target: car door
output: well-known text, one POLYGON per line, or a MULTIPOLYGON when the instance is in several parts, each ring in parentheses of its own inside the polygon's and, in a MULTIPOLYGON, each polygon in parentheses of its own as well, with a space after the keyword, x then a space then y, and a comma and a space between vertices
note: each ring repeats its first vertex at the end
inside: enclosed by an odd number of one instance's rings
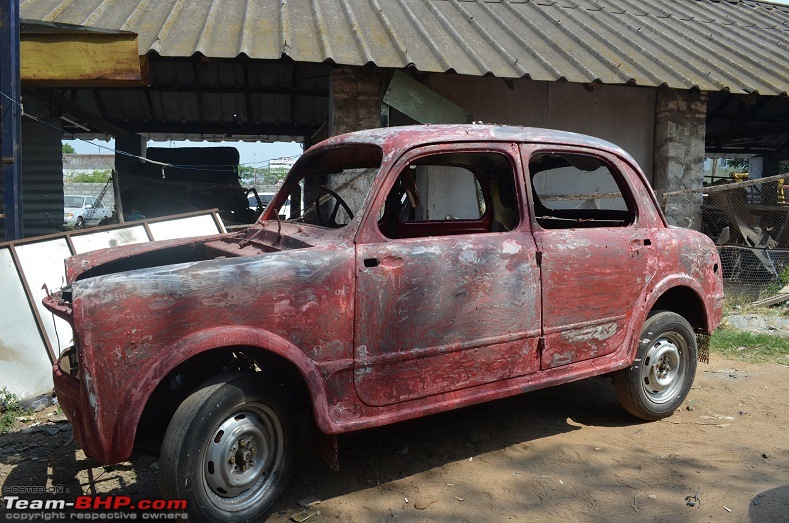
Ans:
POLYGON ((544 348, 541 357, 541 368, 545 369, 570 364, 611 353, 626 342, 628 333, 626 328, 649 275, 648 264, 652 248, 651 230, 640 226, 632 190, 621 170, 627 166, 614 156, 599 151, 579 148, 523 146, 523 156, 528 174, 533 232, 541 257, 544 348))
POLYGON ((524 375, 539 369, 537 346, 540 330, 540 284, 534 244, 528 221, 522 218, 523 185, 515 180, 520 168, 515 145, 479 146, 464 145, 456 148, 427 147, 412 151, 394 165, 362 228, 357 246, 357 283, 355 317, 355 388, 360 399, 368 405, 383 406, 524 375))
POLYGON ((88 196, 84 198, 83 205, 83 213, 84 219, 87 224, 94 225, 98 222, 96 214, 96 198, 88 196))

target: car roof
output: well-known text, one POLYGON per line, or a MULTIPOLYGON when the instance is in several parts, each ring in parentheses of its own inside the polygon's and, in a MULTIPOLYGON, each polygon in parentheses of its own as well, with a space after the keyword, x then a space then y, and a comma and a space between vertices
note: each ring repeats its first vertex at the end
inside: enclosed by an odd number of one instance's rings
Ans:
POLYGON ((544 143, 550 143, 590 147, 604 150, 629 158, 628 153, 618 146, 605 140, 591 136, 577 133, 543 128, 482 124, 428 124, 374 129, 358 131, 330 138, 322 143, 329 145, 338 145, 344 143, 367 143, 377 145, 386 150, 408 148, 416 145, 432 143, 494 141, 544 143))

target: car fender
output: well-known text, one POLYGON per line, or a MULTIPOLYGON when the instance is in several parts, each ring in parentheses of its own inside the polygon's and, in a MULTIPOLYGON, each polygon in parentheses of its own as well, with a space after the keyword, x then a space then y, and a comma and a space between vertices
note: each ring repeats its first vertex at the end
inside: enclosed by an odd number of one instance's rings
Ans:
POLYGON ((115 427, 112 446, 129 454, 132 448, 138 424, 146 405, 157 386, 176 367, 199 354, 216 349, 236 346, 251 347, 268 351, 284 358, 296 367, 307 385, 312 401, 315 421, 319 428, 325 432, 329 431, 331 425, 323 380, 315 363, 310 359, 297 347, 278 335, 256 328, 245 326, 223 326, 193 332, 160 351, 162 355, 142 376, 138 385, 128 392, 120 412, 126 413, 120 417, 115 427))
POLYGON ((642 316, 638 325, 642 325, 655 304, 665 293, 674 288, 681 287, 688 288, 695 293, 699 300, 704 305, 701 312, 707 331, 711 332, 717 324, 710 316, 711 306, 710 301, 718 298, 712 297, 704 298, 707 294, 698 281, 686 274, 674 273, 665 276, 660 280, 646 292, 644 297, 645 305, 641 312, 642 316))

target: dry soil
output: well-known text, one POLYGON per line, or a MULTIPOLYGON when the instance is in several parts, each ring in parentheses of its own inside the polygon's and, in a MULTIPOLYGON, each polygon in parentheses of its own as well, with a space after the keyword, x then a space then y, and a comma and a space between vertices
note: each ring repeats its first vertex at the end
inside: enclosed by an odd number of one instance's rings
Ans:
MULTIPOLYGON (((269 521, 284 522, 302 509, 297 503, 307 498, 321 501, 309 523, 331 522, 582 521, 596 522, 663 521, 720 521, 789 522, 789 367, 772 364, 744 364, 713 355, 710 365, 700 364, 696 382, 685 405, 669 419, 649 423, 636 421, 618 407, 609 378, 596 378, 497 402, 340 438, 340 473, 331 472, 321 461, 305 453, 292 484, 269 521)), ((104 468, 86 457, 74 443, 68 423, 52 407, 19 424, 19 430, 0 437, 0 482, 3 486, 42 485, 62 488, 65 499, 81 493, 110 493, 140 498, 156 498, 156 456, 136 455, 131 462, 104 468)))

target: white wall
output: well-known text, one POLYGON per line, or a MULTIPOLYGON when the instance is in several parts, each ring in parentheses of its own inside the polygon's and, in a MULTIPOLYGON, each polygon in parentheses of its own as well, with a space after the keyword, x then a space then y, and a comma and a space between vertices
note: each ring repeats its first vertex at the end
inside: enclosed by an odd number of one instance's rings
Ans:
POLYGON ((591 92, 579 84, 560 82, 545 82, 520 79, 511 81, 512 89, 502 79, 490 77, 476 77, 447 74, 430 74, 427 81, 428 86, 470 112, 474 121, 503 124, 549 128, 582 133, 602 138, 617 144, 633 156, 647 175, 648 179, 652 180, 654 121, 656 89, 639 87, 596 85, 591 92))

